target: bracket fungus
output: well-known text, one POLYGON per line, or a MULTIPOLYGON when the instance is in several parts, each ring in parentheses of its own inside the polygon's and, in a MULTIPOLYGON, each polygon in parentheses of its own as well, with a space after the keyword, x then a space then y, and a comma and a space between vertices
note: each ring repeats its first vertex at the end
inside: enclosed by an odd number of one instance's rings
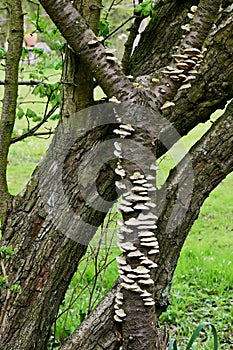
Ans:
POLYGON ((138 235, 139 238, 154 237, 154 233, 151 231, 140 231, 138 235))
MULTIPOLYGON (((149 255, 151 255, 159 253, 159 249, 153 249, 149 251, 148 254, 149 255)), ((159 246, 158 245, 158 247, 159 247, 159 246)))
POLYGON ((163 110, 165 110, 171 107, 175 106, 175 103, 170 101, 166 101, 160 109, 163 110))
POLYGON ((112 131, 116 134, 121 136, 122 137, 130 136, 132 134, 130 132, 123 130, 119 129, 115 129, 112 131))
POLYGON ((130 177, 131 181, 132 180, 144 179, 144 175, 139 172, 133 172, 135 173, 131 176, 130 177))
POLYGON ((115 313, 115 315, 121 319, 125 318, 126 316, 126 315, 123 309, 121 308, 117 309, 119 308, 116 308, 115 313))
POLYGON ((127 265, 126 258, 125 257, 121 257, 117 256, 116 259, 117 262, 122 265, 127 265))
POLYGON ((155 302, 153 301, 149 302, 145 302, 144 305, 147 306, 151 306, 155 305, 155 302))
POLYGON ((114 62, 118 60, 117 57, 111 55, 107 55, 109 56, 106 56, 106 60, 110 62, 114 62))
POLYGON ((185 84, 181 85, 181 87, 177 90, 179 91, 191 88, 191 84, 189 83, 185 84))
POLYGON ((126 255, 130 258, 136 257, 140 257, 144 255, 138 250, 131 252, 126 255))
POLYGON ((114 317, 115 321, 120 322, 122 322, 122 319, 115 314, 114 317))
POLYGON ((123 243, 118 243, 119 246, 121 250, 126 251, 133 251, 137 249, 131 242, 127 242, 123 243))
POLYGON ((150 272, 151 271, 143 266, 139 266, 136 268, 131 270, 135 273, 140 274, 146 274, 150 272))
POLYGON ((122 124, 121 123, 120 128, 125 130, 128 131, 133 132, 136 130, 129 124, 122 124))
POLYGON ((194 5, 190 7, 192 8, 190 10, 194 13, 197 11, 198 7, 194 5))
POLYGON ((144 284, 147 285, 154 284, 154 281, 150 278, 147 279, 143 280, 145 279, 141 279, 137 282, 140 284, 144 284))
POLYGON ((120 177, 125 177, 126 175, 126 173, 124 169, 115 168, 115 172, 116 174, 122 176, 120 177))
POLYGON ((141 203, 137 203, 139 204, 135 204, 134 207, 135 210, 150 210, 148 209, 150 208, 145 205, 141 203))
POLYGON ((140 296, 145 297, 150 297, 153 295, 151 293, 145 290, 143 290, 143 291, 140 295, 140 296))
MULTIPOLYGON (((155 181, 155 177, 150 173, 145 175, 139 171, 135 171, 132 175, 128 176, 123 166, 124 164, 121 159, 123 158, 122 149, 120 141, 114 143, 115 148, 114 153, 118 160, 117 166, 115 172, 123 178, 128 178, 133 186, 129 186, 124 180, 120 181, 116 181, 116 187, 122 190, 122 197, 118 205, 117 209, 123 216, 123 221, 117 220, 120 227, 118 236, 120 240, 118 244, 124 255, 116 258, 121 279, 120 290, 126 290, 135 293, 139 293, 146 307, 153 304, 151 289, 154 283, 151 277, 152 269, 158 265, 151 259, 148 258, 149 252, 158 252, 158 243, 153 231, 157 227, 155 223, 158 217, 152 211, 156 206, 152 198, 153 194, 156 190, 154 185, 155 181)), ((118 290, 115 300, 115 314, 114 318, 117 322, 121 322, 126 315, 123 309, 124 303, 123 295, 122 291, 119 298, 119 291, 118 290)), ((122 138, 129 136, 135 131, 131 124, 121 124, 120 118, 118 118, 120 124, 119 128, 114 130, 114 133, 118 135, 122 138)), ((179 80, 180 78, 176 75, 185 71, 176 67, 167 67, 167 71, 170 76, 175 74, 179 80)), ((157 166, 151 163, 150 172, 157 170, 157 166)), ((171 106, 176 105, 172 102, 166 102, 163 106, 171 106)), ((163 94, 163 88, 161 87, 161 91, 163 94)))
POLYGON ((93 39, 89 41, 88 44, 90 46, 97 46, 99 43, 99 41, 95 39, 93 39))
POLYGON ((127 196, 125 198, 133 202, 139 202, 146 201, 150 199, 148 196, 144 195, 138 195, 131 193, 133 194, 130 194, 127 196))

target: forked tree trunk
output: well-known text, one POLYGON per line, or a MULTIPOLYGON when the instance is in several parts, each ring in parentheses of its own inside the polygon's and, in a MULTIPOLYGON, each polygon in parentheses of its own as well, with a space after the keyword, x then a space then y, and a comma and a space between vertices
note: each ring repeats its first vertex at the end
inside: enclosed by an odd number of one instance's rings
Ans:
MULTIPOLYGON (((12 200, 10 211, 2 227, 4 245, 12 244, 15 254, 6 267, 10 283, 19 283, 22 289, 19 295, 11 294, 0 333, 1 340, 0 350, 45 350, 51 327, 70 281, 77 268, 79 262, 86 250, 86 244, 95 232, 94 227, 85 242, 81 239, 83 227, 83 220, 77 221, 76 232, 76 241, 67 237, 48 212, 43 195, 50 190, 51 172, 59 163, 62 135, 70 132, 69 125, 73 123, 73 115, 79 110, 93 103, 92 90, 92 73, 109 97, 115 96, 122 101, 130 101, 150 106, 158 113, 158 108, 153 104, 157 93, 156 86, 149 91, 136 88, 116 65, 107 61, 104 49, 100 43, 94 46, 87 44, 93 39, 94 35, 70 3, 62 0, 40 1, 68 41, 71 47, 80 58, 69 52, 63 74, 64 85, 63 96, 62 122, 55 135, 44 162, 38 166, 25 190, 12 200), (84 64, 88 69, 80 69, 84 64)), ((158 265, 153 277, 155 285, 155 317, 159 317, 169 304, 169 294, 172 278, 183 243, 206 197, 233 169, 232 142, 232 102, 224 114, 201 141, 191 151, 192 169, 186 167, 190 164, 186 158, 179 166, 179 172, 170 174, 166 187, 166 197, 158 220, 156 234, 160 248, 160 253, 156 261, 158 265), (191 201, 181 222, 175 229, 169 231, 168 227, 179 193, 179 189, 190 174, 190 170, 195 178, 191 201)), ((181 135, 185 134, 201 121, 208 120, 212 112, 225 104, 233 95, 232 30, 232 8, 220 14, 217 25, 208 41, 207 50, 197 76, 190 89, 185 92, 169 89, 168 93, 175 102, 175 107, 167 110, 164 115, 169 121, 173 122, 177 130, 181 135)), ((173 1, 162 6, 144 34, 142 41, 128 66, 128 72, 138 76, 146 75, 170 63, 173 49, 181 39, 180 25, 185 23, 185 18, 192 2, 179 2, 173 1), (164 26, 158 25, 168 21, 164 35, 164 26)), ((65 194, 74 213, 96 228, 103 222, 105 214, 87 206, 80 188, 79 177, 83 162, 88 165, 93 161, 91 153, 99 144, 114 137, 114 125, 110 124, 79 135, 67 151, 63 166, 62 179, 65 194)), ((74 334, 61 346, 61 350, 116 350, 121 348, 123 335, 121 326, 114 321, 114 295, 119 281, 97 308, 74 334)), ((98 178, 98 190, 105 200, 114 201, 117 196, 115 185, 116 176, 114 170, 117 162, 114 161, 102 168, 98 178)), ((155 349, 165 349, 167 342, 166 334, 155 332, 155 349)), ((148 125, 146 120, 140 134, 154 152, 148 132, 148 125)), ((157 142, 157 155, 164 154, 165 148, 162 142, 157 142)), ((207 3, 211 10, 218 8, 219 2, 209 0, 207 3)), ((2 311, 5 304, 5 293, 0 298, 2 311)), ((138 322, 143 322, 143 315, 138 314, 138 322)), ((148 87, 153 84, 151 75, 148 80, 148 87)), ((97 195, 93 192, 93 201, 98 201, 97 195)), ((170 130, 160 130, 163 136, 170 130)), ((169 146, 177 140, 173 136, 169 146)), ((154 142, 158 135, 154 135, 154 142)))

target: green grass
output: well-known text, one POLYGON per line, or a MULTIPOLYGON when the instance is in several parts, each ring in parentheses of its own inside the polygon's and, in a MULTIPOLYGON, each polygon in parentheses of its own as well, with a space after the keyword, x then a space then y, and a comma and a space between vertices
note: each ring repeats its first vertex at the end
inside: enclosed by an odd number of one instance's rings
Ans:
POLYGON ((9 156, 7 176, 8 180, 8 184, 10 192, 14 195, 19 193, 25 186, 29 180, 33 171, 40 160, 43 156, 50 142, 50 139, 47 140, 29 137, 29 138, 11 146, 9 156))
POLYGON ((233 251, 232 247, 233 239, 233 225, 232 221, 233 213, 233 204, 231 192, 233 175, 231 174, 222 183, 218 188, 214 190, 203 206, 199 218, 195 223, 184 245, 173 280, 172 293, 171 298, 172 304, 162 316, 160 321, 168 323, 174 335, 178 336, 182 343, 183 338, 187 338, 198 324, 204 321, 210 322, 216 326, 222 349, 232 349, 233 337, 232 325, 233 323, 233 251))

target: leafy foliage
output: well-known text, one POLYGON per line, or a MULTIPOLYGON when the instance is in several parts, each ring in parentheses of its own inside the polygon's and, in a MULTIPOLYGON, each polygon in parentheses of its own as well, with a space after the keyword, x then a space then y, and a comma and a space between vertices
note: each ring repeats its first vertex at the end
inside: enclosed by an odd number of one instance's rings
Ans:
POLYGON ((0 47, 0 58, 4 58, 6 55, 6 50, 4 48, 0 47))
POLYGON ((32 93, 36 96, 38 95, 40 98, 47 97, 52 106, 54 106, 61 103, 61 84, 58 82, 57 82, 53 84, 49 84, 47 83, 45 84, 41 83, 37 85, 34 89, 32 93))
POLYGON ((154 16, 153 1, 151 0, 147 0, 141 3, 137 6, 136 6, 134 10, 134 14, 139 17, 148 17, 148 16, 152 17, 154 16))
POLYGON ((9 260, 14 254, 14 252, 11 245, 8 247, 4 245, 5 246, 0 247, 0 257, 1 267, 3 275, 0 275, 0 290, 4 288, 8 288, 9 289, 13 292, 15 293, 19 293, 21 290, 20 285, 16 284, 9 285, 8 277, 5 270, 4 260, 9 260))
POLYGON ((106 37, 108 36, 110 32, 110 28, 109 21, 105 19, 101 19, 103 20, 100 20, 99 28, 100 34, 101 36, 106 37))

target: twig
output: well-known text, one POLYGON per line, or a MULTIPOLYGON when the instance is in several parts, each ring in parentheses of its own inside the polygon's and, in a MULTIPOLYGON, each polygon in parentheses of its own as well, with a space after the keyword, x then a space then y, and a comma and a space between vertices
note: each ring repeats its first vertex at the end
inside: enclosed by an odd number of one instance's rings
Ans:
POLYGON ((46 132, 42 132, 34 133, 33 136, 43 139, 41 138, 46 139, 47 139, 52 135, 54 134, 54 131, 50 131, 46 132), (49 136, 47 138, 43 137, 40 136, 49 136))
POLYGON ((3 274, 4 277, 7 277, 4 263, 2 259, 1 260, 1 267, 3 274))
MULTIPOLYGON (((0 329, 4 327, 5 319, 8 306, 12 291, 9 289, 7 289, 6 299, 5 300, 1 315, 0 316, 0 329)), ((4 263, 2 259, 1 260, 1 267, 3 274, 4 277, 7 277, 4 263)))
POLYGON ((107 11, 105 18, 105 20, 107 20, 110 12, 115 2, 115 0, 112 0, 112 1, 107 11))
POLYGON ((110 5, 108 10, 107 11, 105 18, 105 20, 107 20, 111 10, 112 10, 113 6, 115 5, 116 6, 120 4, 123 0, 119 0, 116 4, 115 1, 117 0, 112 0, 111 4, 110 5))
POLYGON ((104 42, 110 37, 113 35, 120 29, 130 21, 136 17, 134 16, 132 16, 129 18, 118 27, 114 30, 108 35, 103 39, 103 43, 104 42))
MULTIPOLYGON (((19 80, 18 85, 34 85, 32 86, 40 84, 46 84, 41 81, 37 81, 31 80, 29 81, 20 81, 19 80)), ((1 80, 0 81, 0 85, 5 85, 5 81, 1 80)))
MULTIPOLYGON (((79 298, 82 294, 89 286, 90 285, 87 285, 83 287, 80 292, 75 298, 74 300, 69 303, 68 307, 61 312, 57 317, 56 320, 62 316, 65 312, 69 311, 69 310, 73 305, 79 298)), ((115 261, 115 258, 113 258, 113 259, 109 261, 107 265, 105 267, 106 268, 110 265, 115 261)), ((74 287, 71 298, 72 298, 75 293, 76 289, 76 287, 74 287)), ((91 283, 93 281, 94 277, 88 282, 91 283)), ((102 272, 102 271, 104 268, 103 266, 102 269, 98 272, 102 272)), ((78 282, 75 284, 77 285, 80 283, 78 282)), ((82 275, 83 277, 83 272, 82 275)), ((80 282, 80 279, 79 280, 80 282)))
POLYGON ((59 104, 54 105, 52 108, 46 116, 44 116, 43 120, 34 127, 31 129, 26 133, 20 136, 12 138, 11 140, 11 144, 13 144, 17 142, 21 141, 26 138, 30 136, 34 136, 35 132, 47 121, 56 110, 59 106, 59 104))

